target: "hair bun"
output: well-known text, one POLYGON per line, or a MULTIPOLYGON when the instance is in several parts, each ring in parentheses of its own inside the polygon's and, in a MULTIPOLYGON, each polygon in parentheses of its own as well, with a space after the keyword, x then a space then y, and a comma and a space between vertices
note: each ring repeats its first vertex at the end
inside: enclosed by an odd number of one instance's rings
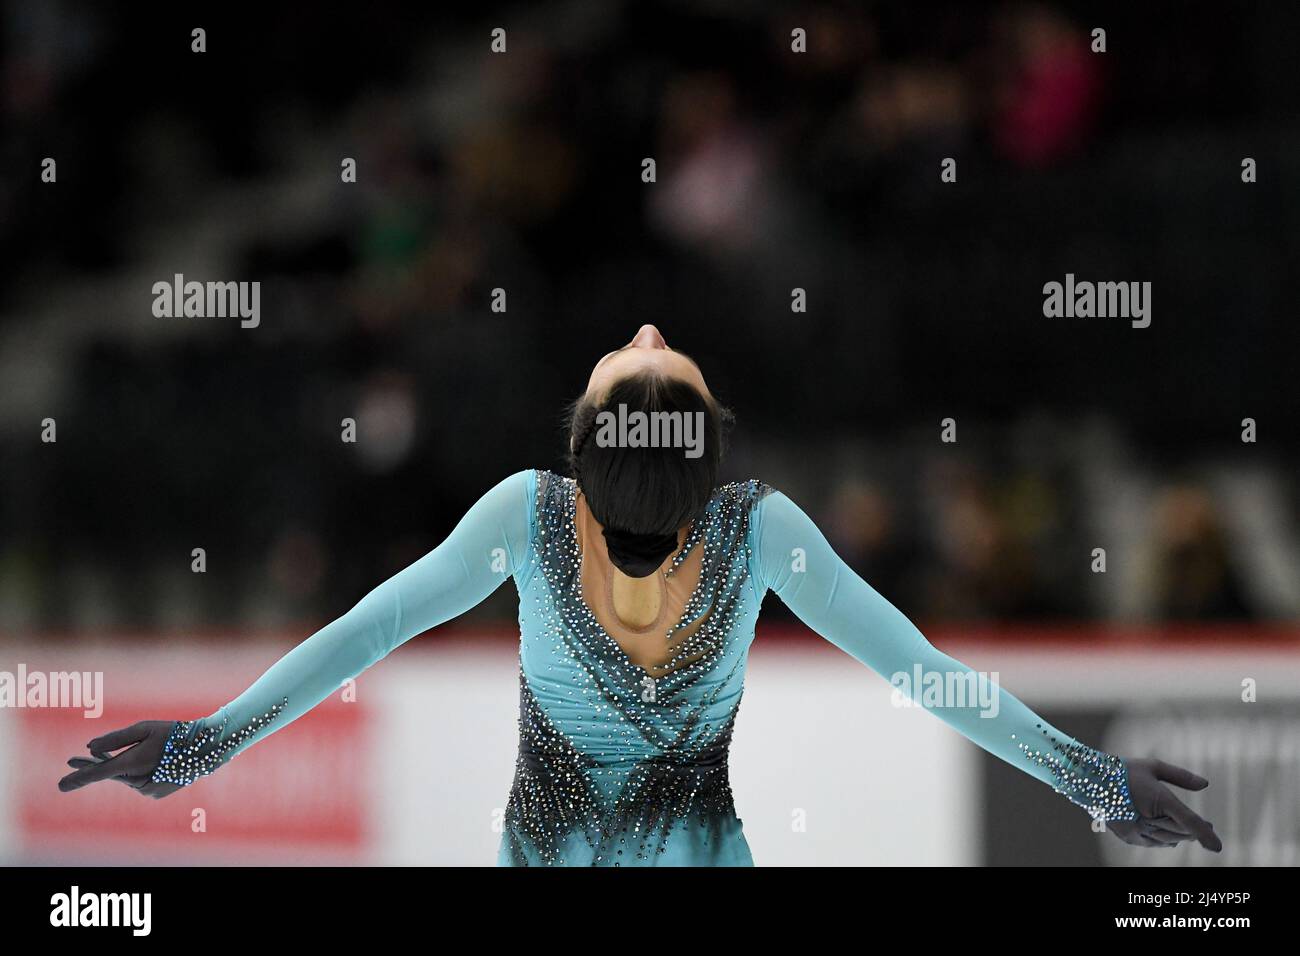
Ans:
POLYGON ((677 534, 638 534, 607 528, 602 531, 611 561, 622 573, 634 578, 642 578, 653 574, 670 554, 676 550, 678 543, 677 534))

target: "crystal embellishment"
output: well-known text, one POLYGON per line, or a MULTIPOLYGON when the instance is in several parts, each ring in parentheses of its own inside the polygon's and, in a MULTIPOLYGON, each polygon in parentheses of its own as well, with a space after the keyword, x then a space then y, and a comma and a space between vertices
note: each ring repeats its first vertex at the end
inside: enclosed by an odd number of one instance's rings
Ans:
POLYGON ((1121 758, 1076 742, 1064 742, 1049 734, 1047 727, 1040 723, 1037 727, 1045 739, 1043 747, 1034 747, 1022 741, 1016 743, 1027 760, 1048 769, 1055 781, 1054 789, 1095 818, 1105 821, 1131 821, 1140 817, 1129 796, 1127 767, 1121 758))
POLYGON ((213 772, 225 762, 230 754, 277 719, 288 702, 287 697, 227 737, 228 718, 215 728, 204 728, 201 721, 178 721, 165 742, 163 754, 151 777, 152 782, 187 786, 203 776, 213 772))

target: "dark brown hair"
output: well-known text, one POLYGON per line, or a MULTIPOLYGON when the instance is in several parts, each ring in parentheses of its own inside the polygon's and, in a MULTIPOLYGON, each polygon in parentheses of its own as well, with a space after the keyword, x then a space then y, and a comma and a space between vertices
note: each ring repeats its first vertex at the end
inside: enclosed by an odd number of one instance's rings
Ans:
POLYGON ((653 573, 676 547, 678 531, 704 512, 716 484, 725 438, 734 420, 731 412, 687 382, 646 369, 618 381, 599 405, 583 396, 571 406, 568 417, 569 465, 594 517, 603 527, 612 563, 630 577, 643 577, 653 573), (630 412, 676 412, 688 415, 703 413, 703 453, 697 458, 687 457, 681 447, 623 447, 600 444, 594 437, 601 412, 616 412, 621 404, 630 412))

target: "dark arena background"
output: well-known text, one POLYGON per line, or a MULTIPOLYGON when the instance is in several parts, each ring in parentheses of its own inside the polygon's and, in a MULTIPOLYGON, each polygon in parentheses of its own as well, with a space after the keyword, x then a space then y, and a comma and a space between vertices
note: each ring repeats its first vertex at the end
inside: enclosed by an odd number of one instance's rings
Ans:
POLYGON ((0 863, 16 865, 492 864, 515 763, 519 636, 513 587, 397 651, 358 680, 355 700, 331 699, 193 790, 212 822, 192 832, 193 799, 146 800, 117 785, 60 794, 55 785, 86 739, 140 719, 206 715, 373 587, 436 546, 483 491, 520 468, 565 469, 563 416, 595 361, 649 322, 697 360, 737 420, 724 479, 763 478, 801 504, 847 562, 945 651, 986 672, 1056 725, 1108 752, 1160 755, 1213 781, 1186 802, 1214 823, 1225 849, 1145 851, 1093 831, 1079 809, 918 709, 891 706, 891 686, 806 628, 771 594, 758 627, 730 762, 737 809, 759 865, 1270 867, 1300 861, 1300 386, 1295 285, 1300 264, 1300 6, 1288 3, 641 3, 588 0, 544 4, 180 5, 3 0, 0 22, 0 661, 11 691, 0 708, 0 863), (102 680, 100 699, 76 706, 26 695, 22 675, 59 671, 102 680), (186 315, 186 282, 258 289, 228 315, 186 315))

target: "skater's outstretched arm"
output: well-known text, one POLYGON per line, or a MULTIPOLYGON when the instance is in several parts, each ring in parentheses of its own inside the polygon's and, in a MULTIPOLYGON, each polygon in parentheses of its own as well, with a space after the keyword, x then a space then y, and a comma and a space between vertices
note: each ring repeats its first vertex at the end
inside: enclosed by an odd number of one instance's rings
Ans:
POLYGON ((993 681, 936 649, 906 617, 840 560, 815 524, 786 496, 776 491, 762 498, 754 508, 751 535, 756 583, 775 592, 806 625, 902 689, 913 699, 984 749, 1054 787, 1127 842, 1145 846, 1172 845, 1192 837, 1214 852, 1222 847, 1211 825, 1185 806, 1163 782, 1198 791, 1209 783, 1194 773, 1154 760, 1127 760, 1089 747, 1056 729, 993 681), (925 693, 928 686, 960 691, 959 695, 925 693), (918 666, 922 675, 922 687, 915 686, 918 666))
POLYGON ((78 757, 68 762, 76 770, 59 781, 60 790, 74 790, 99 780, 118 779, 150 796, 163 796, 220 767, 240 751, 298 718, 334 692, 344 681, 361 673, 407 640, 470 609, 486 598, 508 577, 522 571, 527 560, 535 479, 532 471, 516 473, 492 488, 468 511, 443 544, 374 589, 345 614, 316 632, 280 659, 242 694, 204 719, 191 721, 146 721, 95 739, 88 745, 93 758, 78 757))

